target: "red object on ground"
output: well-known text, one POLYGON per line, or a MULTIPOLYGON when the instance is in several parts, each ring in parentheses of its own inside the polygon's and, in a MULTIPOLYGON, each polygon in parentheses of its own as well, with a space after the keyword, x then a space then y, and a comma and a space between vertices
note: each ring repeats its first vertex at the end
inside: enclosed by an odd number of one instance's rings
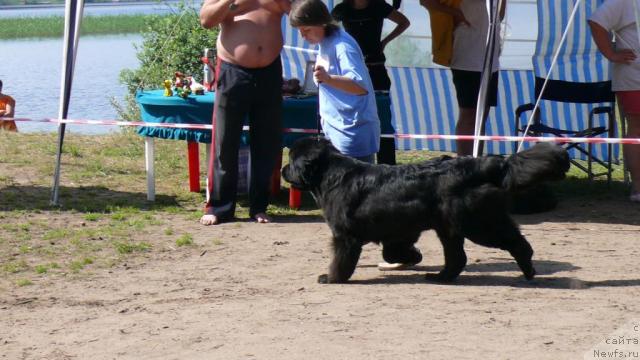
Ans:
POLYGON ((300 208, 301 204, 301 191, 293 188, 290 188, 289 193, 289 204, 290 208, 295 209, 296 209, 300 208))
POLYGON ((188 159, 189 181, 189 188, 191 192, 200 192, 200 180, 199 157, 199 146, 197 142, 188 141, 188 159))
POLYGON ((280 183, 281 175, 280 170, 282 166, 282 154, 280 154, 277 161, 272 173, 271 182, 271 193, 272 195, 276 195, 279 193, 280 189, 280 183))

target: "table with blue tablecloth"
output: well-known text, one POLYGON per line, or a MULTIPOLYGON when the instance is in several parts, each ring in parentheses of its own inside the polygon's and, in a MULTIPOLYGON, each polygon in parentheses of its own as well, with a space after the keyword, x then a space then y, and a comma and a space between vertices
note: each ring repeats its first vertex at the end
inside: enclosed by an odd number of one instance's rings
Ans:
MULTIPOLYGON (((211 124, 214 100, 214 92, 208 92, 203 95, 190 95, 186 98, 176 96, 164 97, 164 90, 151 90, 149 91, 139 91, 136 95, 136 100, 140 107, 142 120, 145 122, 162 123, 193 124, 211 124)), ((153 175, 153 138, 184 140, 188 142, 190 185, 191 191, 200 191, 199 180, 199 174, 198 143, 211 143, 211 130, 151 127, 139 127, 138 134, 145 137, 145 147, 148 189, 148 198, 153 201, 155 184, 153 175)), ((317 116, 318 100, 317 96, 304 96, 300 97, 285 97, 283 103, 283 128, 317 129, 317 116)), ((383 134, 392 134, 390 100, 388 93, 376 93, 376 100, 383 134)), ((284 132, 282 140, 283 147, 290 147, 296 139, 310 134, 284 132)), ((248 143, 246 136, 243 143, 248 143)))

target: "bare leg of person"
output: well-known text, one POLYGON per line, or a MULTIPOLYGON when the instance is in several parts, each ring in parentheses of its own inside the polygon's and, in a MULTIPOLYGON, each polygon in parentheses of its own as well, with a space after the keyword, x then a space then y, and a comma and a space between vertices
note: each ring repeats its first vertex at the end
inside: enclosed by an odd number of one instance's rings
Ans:
MULTIPOLYGON (((624 155, 627 167, 631 175, 632 186, 631 190, 632 194, 640 194, 640 145, 632 144, 624 144, 623 147, 624 155)), ((640 114, 627 115, 627 131, 626 138, 640 138, 640 114)), ((636 201, 640 202, 640 195, 638 195, 636 201)))
MULTIPOLYGON (((474 135, 475 131, 475 126, 476 108, 460 108, 458 121, 456 125, 456 135, 474 135)), ((457 140, 456 143, 457 155, 460 156, 473 155, 473 140, 457 140)), ((488 114, 489 108, 488 106, 483 119, 483 126, 482 124, 481 134, 484 134, 486 121, 488 114)), ((482 140, 479 145, 479 155, 482 155, 484 142, 482 140)))

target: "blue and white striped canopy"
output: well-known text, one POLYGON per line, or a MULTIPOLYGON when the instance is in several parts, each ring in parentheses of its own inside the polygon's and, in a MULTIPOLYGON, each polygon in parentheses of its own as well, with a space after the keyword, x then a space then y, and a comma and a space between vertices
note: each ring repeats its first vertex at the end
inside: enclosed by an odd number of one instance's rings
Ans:
MULTIPOLYGON (((398 134, 453 134, 458 114, 457 103, 450 70, 437 66, 423 67, 388 67, 392 83, 391 93, 393 124, 398 134)), ((510 135, 514 133, 515 109, 524 103, 535 103, 534 85, 536 77, 545 77, 563 33, 569 21, 569 16, 577 0, 537 0, 538 36, 530 70, 500 70, 498 107, 491 109, 486 129, 487 135, 510 135)), ((609 79, 609 64, 598 51, 591 37, 587 21, 590 15, 603 0, 580 0, 581 4, 568 35, 565 45, 561 48, 558 63, 550 78, 557 80, 584 82, 604 81, 609 79)), ((315 59, 314 47, 302 39, 297 30, 291 28, 286 17, 283 22, 286 46, 282 53, 285 76, 303 79, 306 61, 315 59)), ((542 116, 553 120, 552 126, 576 130, 586 127, 589 110, 595 105, 568 104, 543 102, 541 108, 542 116)), ((426 149, 440 151, 455 151, 455 142, 443 140, 398 139, 396 147, 401 150, 426 149)), ((485 153, 506 154, 513 152, 513 143, 489 142, 485 144, 485 153)), ((428 25, 412 23, 411 27, 424 28, 424 38, 429 38, 428 25)), ((596 154, 602 156, 606 151, 606 147, 596 146, 596 154)), ((334 0, 327 2, 330 9, 334 6, 334 0)), ((573 153, 573 157, 580 158, 581 154, 573 153)), ((512 28, 520 24, 510 24, 512 28)), ((404 0, 404 4, 413 0, 404 0)))
POLYGON ((560 49, 558 62, 554 70, 551 74, 550 79, 585 83, 610 80, 609 63, 599 51, 592 39, 590 29, 587 22, 593 11, 605 0, 580 0, 580 4, 572 24, 568 27, 572 11, 578 0, 546 0, 537 2, 538 14, 538 39, 533 60, 534 72, 537 77, 546 77, 552 63, 553 57, 561 43, 563 33, 567 27, 568 31, 565 44, 560 49))

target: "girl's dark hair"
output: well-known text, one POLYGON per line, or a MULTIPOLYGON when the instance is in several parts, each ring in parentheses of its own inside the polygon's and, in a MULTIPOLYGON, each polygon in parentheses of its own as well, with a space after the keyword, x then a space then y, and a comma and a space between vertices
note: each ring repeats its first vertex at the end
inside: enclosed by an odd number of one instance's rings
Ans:
POLYGON ((334 20, 325 4, 320 0, 294 0, 289 14, 290 24, 293 27, 308 26, 323 26, 325 31, 325 36, 330 36, 340 28, 334 20))

